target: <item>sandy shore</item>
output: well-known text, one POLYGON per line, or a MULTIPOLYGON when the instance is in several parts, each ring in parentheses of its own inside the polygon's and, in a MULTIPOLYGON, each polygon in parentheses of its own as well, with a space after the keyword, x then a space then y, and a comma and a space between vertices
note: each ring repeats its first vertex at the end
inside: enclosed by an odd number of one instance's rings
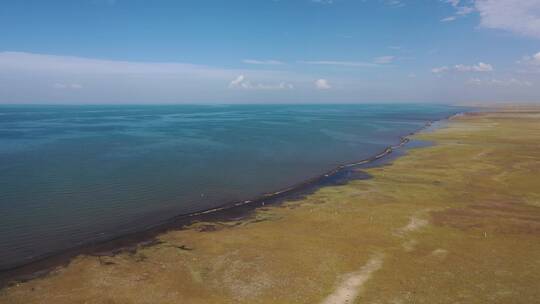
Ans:
POLYGON ((260 208, 248 219, 192 223, 189 229, 167 232, 158 236, 158 243, 113 256, 80 256, 44 277, 11 286, 0 291, 0 303, 457 303, 534 303, 540 296, 537 284, 540 278, 540 109, 528 107, 526 112, 515 108, 455 117, 445 128, 419 134, 414 138, 435 142, 433 146, 413 149, 389 165, 367 169, 372 178, 322 188, 300 200, 260 208))

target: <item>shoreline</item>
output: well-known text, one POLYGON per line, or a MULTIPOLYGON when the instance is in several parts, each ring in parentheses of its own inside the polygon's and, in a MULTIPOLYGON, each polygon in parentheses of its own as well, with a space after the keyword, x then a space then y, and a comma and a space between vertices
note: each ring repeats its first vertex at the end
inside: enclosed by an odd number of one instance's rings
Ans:
POLYGON ((400 137, 399 143, 386 147, 383 151, 363 160, 341 165, 320 175, 278 191, 263 194, 250 200, 230 202, 214 208, 191 213, 176 215, 167 220, 141 230, 103 240, 90 242, 43 255, 25 263, 18 264, 0 271, 0 290, 14 284, 45 276, 55 269, 68 265, 72 259, 80 255, 101 256, 113 256, 126 252, 135 252, 139 248, 148 247, 158 243, 157 236, 171 230, 182 230, 197 222, 212 222, 244 219, 248 217, 257 209, 266 205, 276 205, 285 201, 298 200, 310 194, 323 187, 333 185, 340 185, 355 179, 366 179, 370 176, 356 169, 381 166, 393 159, 389 156, 399 149, 403 147, 411 141, 410 137, 424 131, 432 126, 436 122, 448 121, 455 116, 463 115, 468 112, 461 112, 436 120, 428 120, 423 126, 408 134, 400 137))

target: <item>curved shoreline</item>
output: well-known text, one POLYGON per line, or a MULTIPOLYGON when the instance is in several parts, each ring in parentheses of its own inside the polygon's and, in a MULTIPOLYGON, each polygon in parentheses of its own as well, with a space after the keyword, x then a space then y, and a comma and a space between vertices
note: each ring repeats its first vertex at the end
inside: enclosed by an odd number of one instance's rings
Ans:
POLYGON ((311 193, 324 186, 341 184, 356 178, 366 178, 366 174, 360 177, 353 176, 355 169, 360 169, 367 165, 377 165, 376 162, 382 159, 389 160, 385 157, 410 142, 410 136, 423 131, 431 126, 434 122, 445 121, 464 113, 458 113, 438 120, 430 120, 415 131, 401 137, 399 143, 387 147, 381 152, 371 157, 355 162, 341 165, 320 175, 276 192, 267 193, 250 200, 239 201, 227 203, 217 207, 197 212, 177 215, 154 225, 141 230, 103 240, 94 241, 42 255, 29 261, 0 270, 0 289, 11 284, 28 280, 45 275, 57 268, 68 264, 75 257, 81 255, 92 255, 96 256, 105 255, 112 256, 123 252, 136 251, 138 247, 150 246, 159 242, 155 237, 170 230, 184 229, 195 222, 205 222, 235 220, 243 219, 251 215, 253 211, 260 207, 270 204, 277 204, 287 200, 295 200, 311 193))

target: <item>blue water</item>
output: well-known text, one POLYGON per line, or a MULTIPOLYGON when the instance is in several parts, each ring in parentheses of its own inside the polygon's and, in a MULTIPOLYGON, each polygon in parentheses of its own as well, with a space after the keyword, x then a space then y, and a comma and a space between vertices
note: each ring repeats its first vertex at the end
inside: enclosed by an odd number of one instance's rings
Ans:
POLYGON ((421 128, 427 121, 443 118, 463 109, 438 105, 263 105, 195 106, 173 106, 0 106, 0 269, 23 263, 40 256, 86 242, 105 239, 143 229, 177 215, 207 209, 228 202, 252 198, 265 193, 276 191, 323 173, 339 165, 367 158, 398 142, 401 136, 421 128))

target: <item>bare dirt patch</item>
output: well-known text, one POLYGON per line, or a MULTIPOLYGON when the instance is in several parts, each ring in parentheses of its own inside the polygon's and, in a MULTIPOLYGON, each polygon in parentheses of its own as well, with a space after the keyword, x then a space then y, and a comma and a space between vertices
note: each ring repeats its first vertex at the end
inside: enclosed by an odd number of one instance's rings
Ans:
POLYGON ((381 268, 383 263, 383 255, 379 253, 370 258, 366 264, 356 272, 350 273, 344 276, 341 282, 333 293, 326 298, 321 304, 337 304, 354 303, 354 301, 361 291, 362 286, 369 280, 373 273, 381 268))

